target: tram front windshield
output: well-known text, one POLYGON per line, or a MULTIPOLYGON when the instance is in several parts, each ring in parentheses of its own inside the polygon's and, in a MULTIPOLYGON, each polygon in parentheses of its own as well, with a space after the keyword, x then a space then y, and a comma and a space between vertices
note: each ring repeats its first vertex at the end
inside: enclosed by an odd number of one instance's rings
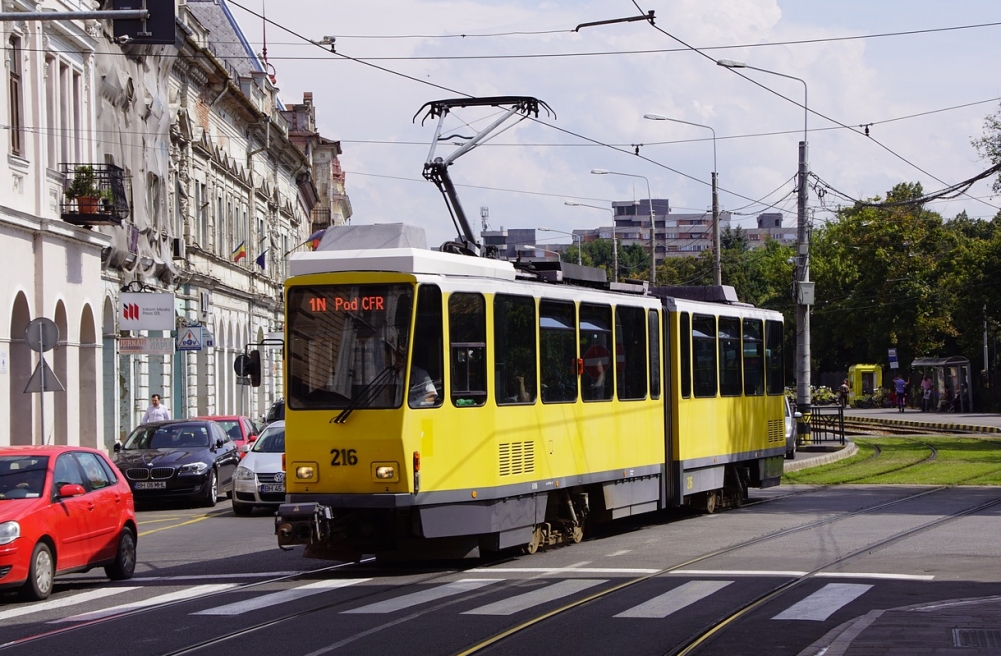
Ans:
POLYGON ((367 285, 325 285, 292 287, 288 293, 288 374, 289 386, 287 402, 291 409, 394 408, 400 407, 404 398, 404 380, 413 302, 413 286, 405 284, 371 284, 367 285))

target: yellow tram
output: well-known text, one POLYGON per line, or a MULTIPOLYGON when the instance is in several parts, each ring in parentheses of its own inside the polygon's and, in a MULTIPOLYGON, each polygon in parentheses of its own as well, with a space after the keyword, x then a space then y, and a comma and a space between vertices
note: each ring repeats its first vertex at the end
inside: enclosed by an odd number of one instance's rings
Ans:
MULTIPOLYGON (((694 502, 710 512, 720 505, 740 505, 748 488, 778 485, 784 456, 782 315, 733 302, 708 302, 650 293, 644 286, 595 282, 588 269, 564 263, 559 270, 407 246, 314 251, 293 256, 285 291, 286 501, 276 516, 279 545, 305 545, 306 557, 345 559, 402 553, 454 557, 518 546, 532 553, 541 545, 580 540, 588 524, 694 502)), ((391 226, 330 228, 323 245, 351 244, 335 231, 382 231, 391 226)))

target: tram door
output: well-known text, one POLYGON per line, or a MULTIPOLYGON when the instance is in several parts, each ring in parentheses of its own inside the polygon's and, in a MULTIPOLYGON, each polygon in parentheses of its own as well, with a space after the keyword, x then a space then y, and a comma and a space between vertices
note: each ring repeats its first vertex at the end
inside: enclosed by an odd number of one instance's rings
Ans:
POLYGON ((662 400, 664 415, 665 460, 662 472, 661 507, 665 508, 672 505, 674 493, 679 483, 675 478, 673 443, 673 429, 672 400, 675 394, 670 373, 673 369, 671 359, 672 354, 670 333, 671 327, 670 315, 664 307, 659 314, 656 310, 649 310, 650 360, 651 384, 651 398, 659 396, 662 400))

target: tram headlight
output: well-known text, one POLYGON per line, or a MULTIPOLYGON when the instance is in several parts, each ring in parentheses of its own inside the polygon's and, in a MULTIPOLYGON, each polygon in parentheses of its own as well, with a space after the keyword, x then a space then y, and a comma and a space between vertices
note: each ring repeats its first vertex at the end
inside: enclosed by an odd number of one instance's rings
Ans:
POLYGON ((399 482, 400 468, 398 462, 388 461, 376 462, 371 463, 371 472, 372 480, 379 483, 394 482, 399 482))
POLYGON ((377 479, 383 480, 387 480, 395 478, 395 466, 380 466, 375 468, 375 475, 377 479))
POLYGON ((296 478, 302 480, 311 480, 315 478, 316 471, 314 465, 300 465, 295 468, 296 478))

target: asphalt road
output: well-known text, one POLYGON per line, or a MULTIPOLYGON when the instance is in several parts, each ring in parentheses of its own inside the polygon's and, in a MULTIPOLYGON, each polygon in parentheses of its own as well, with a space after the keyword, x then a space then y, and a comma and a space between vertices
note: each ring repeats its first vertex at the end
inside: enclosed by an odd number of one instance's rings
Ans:
POLYGON ((26 605, 11 595, 0 596, 0 654, 89 654, 143 656, 177 654, 318 656, 322 654, 664 654, 810 654, 832 639, 841 625, 879 610, 1001 595, 1001 489, 900 486, 847 486, 835 488, 785 486, 751 493, 753 504, 703 517, 681 512, 619 522, 584 542, 527 556, 513 553, 498 559, 382 566, 373 562, 342 564, 302 559, 300 551, 282 552, 273 541, 271 516, 235 517, 226 503, 211 511, 171 508, 140 511, 139 566, 134 579, 112 585, 96 571, 60 579, 50 601, 26 605))

